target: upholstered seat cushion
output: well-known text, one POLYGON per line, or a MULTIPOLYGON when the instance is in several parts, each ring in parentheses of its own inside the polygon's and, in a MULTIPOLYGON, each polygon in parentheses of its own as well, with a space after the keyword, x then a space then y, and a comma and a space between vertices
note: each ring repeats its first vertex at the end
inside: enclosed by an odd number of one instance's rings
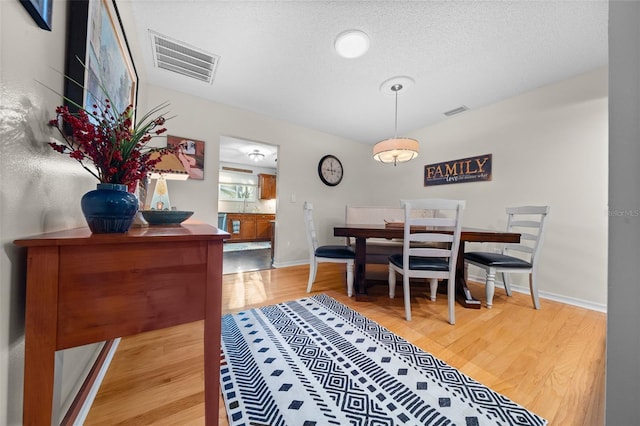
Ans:
MULTIPOLYGON (((449 260, 442 258, 426 258, 414 256, 409 256, 409 269, 414 270, 444 271, 449 271, 449 260)), ((403 268, 403 254, 395 254, 389 257, 389 261, 393 264, 400 268, 403 268)))
POLYGON ((514 268, 532 268, 530 263, 518 258, 498 253, 482 252, 467 252, 465 255, 465 259, 473 262, 477 262, 488 266, 514 268))
POLYGON ((315 251, 315 255, 318 257, 330 258, 347 259, 351 259, 355 258, 355 254, 353 250, 347 246, 337 245, 327 245, 318 247, 315 251))

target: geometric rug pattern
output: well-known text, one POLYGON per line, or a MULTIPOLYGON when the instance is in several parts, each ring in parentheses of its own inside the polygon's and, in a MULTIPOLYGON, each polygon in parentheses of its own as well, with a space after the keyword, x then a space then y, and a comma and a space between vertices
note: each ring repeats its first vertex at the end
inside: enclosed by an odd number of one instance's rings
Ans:
POLYGON ((309 426, 332 425, 407 425, 455 425, 468 426, 491 425, 546 425, 546 420, 474 380, 350 308, 323 294, 228 315, 222 317, 221 386, 230 425, 309 426))

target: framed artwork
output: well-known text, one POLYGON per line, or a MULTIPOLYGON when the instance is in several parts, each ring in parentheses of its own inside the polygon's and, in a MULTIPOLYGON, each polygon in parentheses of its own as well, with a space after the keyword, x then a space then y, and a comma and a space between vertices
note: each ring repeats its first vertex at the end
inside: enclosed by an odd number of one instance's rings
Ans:
MULTIPOLYGON (((103 0, 74 0, 69 3, 69 24, 68 29, 66 74, 64 96, 88 110, 94 104, 102 104, 105 98, 109 98, 116 112, 121 113, 129 105, 136 106, 138 78, 115 1, 103 0)), ((77 111, 77 107, 65 100, 66 104, 72 112, 77 111)))
POLYGON ((40 28, 51 31, 52 27, 52 6, 53 0, 19 0, 40 28))
POLYGON ((204 178, 204 141, 197 140, 176 136, 167 135, 167 146, 176 148, 175 153, 188 173, 190 179, 203 180, 204 178))

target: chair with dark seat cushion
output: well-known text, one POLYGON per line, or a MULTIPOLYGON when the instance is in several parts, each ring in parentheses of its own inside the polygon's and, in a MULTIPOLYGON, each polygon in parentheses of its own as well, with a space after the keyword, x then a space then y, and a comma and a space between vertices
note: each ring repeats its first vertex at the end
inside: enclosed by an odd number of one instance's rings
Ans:
POLYGON ((466 202, 458 200, 431 199, 401 201, 404 209, 404 222, 403 253, 389 256, 389 295, 391 299, 395 296, 396 274, 403 274, 403 287, 405 312, 406 320, 411 321, 410 278, 424 278, 430 280, 430 299, 435 301, 439 279, 448 279, 447 289, 449 316, 449 324, 455 324, 455 313, 454 309, 455 295, 455 279, 457 255, 460 242, 462 219, 462 213, 466 202), (424 232, 432 227, 446 227, 451 233, 424 232), (418 210, 439 212, 433 217, 427 217, 423 214, 414 214, 418 210))
POLYGON ((498 272, 502 274, 505 290, 508 296, 512 296, 508 273, 525 273, 529 275, 530 292, 535 309, 540 309, 536 271, 543 240, 545 220, 550 210, 550 206, 523 206, 506 209, 508 217, 507 232, 516 232, 521 233, 521 244, 506 244, 503 248, 501 253, 481 252, 471 252, 465 253, 465 262, 484 269, 486 273, 486 306, 491 309, 495 288, 495 276, 498 272), (521 252, 525 255, 517 257, 507 253, 521 252))
POLYGON ((315 280, 318 267, 318 263, 323 262, 342 263, 346 263, 347 287, 347 293, 350 298, 353 293, 354 267, 355 253, 351 248, 345 245, 326 245, 320 246, 318 242, 317 235, 313 219, 313 205, 306 201, 303 206, 305 223, 306 228, 310 259, 310 269, 307 292, 311 292, 312 286, 315 280))

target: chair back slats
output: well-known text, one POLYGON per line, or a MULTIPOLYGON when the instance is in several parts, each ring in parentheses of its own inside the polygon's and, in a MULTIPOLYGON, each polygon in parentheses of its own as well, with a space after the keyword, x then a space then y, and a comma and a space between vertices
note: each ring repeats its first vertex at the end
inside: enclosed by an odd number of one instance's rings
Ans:
POLYGON ((511 224, 512 227, 534 228, 538 228, 541 226, 540 222, 533 221, 529 220, 521 220, 515 221, 514 219, 511 224))
POLYGON ((409 256, 448 258, 451 270, 455 270, 456 261, 460 238, 462 222, 461 217, 465 202, 457 200, 433 199, 422 199, 420 200, 402 200, 402 205, 405 210, 404 242, 403 253, 405 268, 408 268, 408 263, 409 256), (425 210, 423 214, 428 216, 427 211, 438 211, 437 214, 449 214, 449 216, 435 217, 415 217, 415 210, 425 210), (449 228, 450 233, 430 232, 425 232, 425 226, 427 231, 430 227, 449 228), (423 244, 438 243, 431 247, 410 245, 412 243, 419 243, 423 244))
POLYGON ((534 253, 534 248, 525 245, 519 244, 509 244, 504 247, 505 252, 507 250, 513 250, 522 252, 530 254, 534 253))
POLYGON ((547 215, 549 212, 549 206, 520 206, 518 207, 510 207, 506 209, 507 214, 521 214, 542 215, 547 215))
POLYGON ((535 241, 538 239, 538 235, 536 235, 528 233, 521 232, 521 240, 535 241))
POLYGON ((434 248, 409 248, 409 256, 431 257, 448 258, 451 256, 451 249, 434 248))
POLYGON ((306 227, 308 244, 310 251, 310 255, 311 257, 315 256, 315 251, 318 247, 318 243, 317 234, 314 224, 312 210, 313 212, 313 205, 309 202, 305 202, 303 206, 304 211, 305 227, 306 227))
POLYGON ((411 217, 410 220, 411 225, 415 226, 438 227, 451 227, 455 226, 456 222, 455 223, 455 218, 445 217, 440 217, 426 218, 422 217, 418 218, 414 217, 411 217))
POLYGON ((409 240, 413 242, 453 242, 453 234, 433 233, 419 232, 409 233, 409 240))
POLYGON ((508 215, 507 232, 519 232, 521 235, 521 244, 509 244, 504 246, 503 253, 507 254, 507 251, 519 251, 530 255, 529 263, 534 264, 535 259, 541 250, 544 233, 545 220, 550 210, 550 206, 523 206, 519 207, 512 207, 506 209, 508 215))

